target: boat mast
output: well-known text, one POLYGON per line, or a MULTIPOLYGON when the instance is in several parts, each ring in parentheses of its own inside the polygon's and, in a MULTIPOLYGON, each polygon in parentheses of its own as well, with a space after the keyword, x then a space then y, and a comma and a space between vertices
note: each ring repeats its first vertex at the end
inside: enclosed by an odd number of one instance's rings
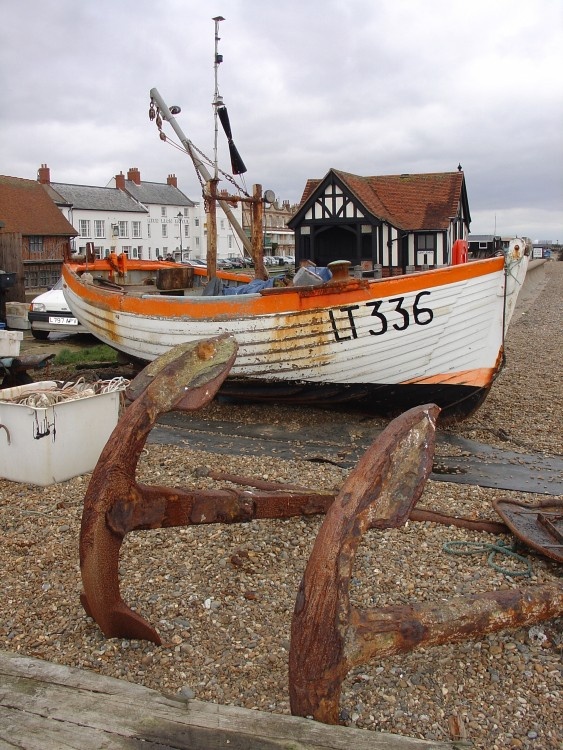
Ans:
POLYGON ((213 18, 215 29, 214 72, 214 97, 213 101, 214 119, 214 155, 213 162, 214 170, 212 179, 207 181, 206 211, 207 217, 207 269, 209 278, 216 276, 217 264, 217 220, 216 211, 218 176, 218 107, 223 105, 222 97, 220 97, 218 87, 218 69, 223 57, 218 53, 219 33, 219 23, 225 19, 221 16, 217 16, 213 18))

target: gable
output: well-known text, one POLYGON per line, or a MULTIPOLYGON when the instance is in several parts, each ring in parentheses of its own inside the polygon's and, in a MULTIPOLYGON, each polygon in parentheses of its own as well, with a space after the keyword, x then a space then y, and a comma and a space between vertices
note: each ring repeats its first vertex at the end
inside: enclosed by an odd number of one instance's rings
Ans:
POLYGON ((303 218, 308 221, 315 220, 325 221, 346 220, 355 220, 365 218, 365 213, 361 203, 353 198, 338 179, 332 179, 328 177, 318 187, 313 198, 309 203, 303 218))

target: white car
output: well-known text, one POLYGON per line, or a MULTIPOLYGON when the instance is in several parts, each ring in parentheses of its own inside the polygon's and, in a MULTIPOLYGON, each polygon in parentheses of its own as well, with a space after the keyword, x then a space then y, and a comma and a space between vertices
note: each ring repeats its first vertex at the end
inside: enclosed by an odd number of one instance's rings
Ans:
POLYGON ((72 314, 64 297, 61 278, 52 289, 38 296, 31 302, 28 314, 28 319, 31 325, 31 332, 34 338, 44 340, 48 338, 50 332, 63 332, 68 334, 87 333, 87 331, 72 314))

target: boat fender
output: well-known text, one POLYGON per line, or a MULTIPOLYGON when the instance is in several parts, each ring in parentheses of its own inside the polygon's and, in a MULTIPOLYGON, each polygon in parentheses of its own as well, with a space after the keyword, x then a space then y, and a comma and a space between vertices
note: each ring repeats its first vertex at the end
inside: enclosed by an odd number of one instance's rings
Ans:
POLYGON ((462 263, 466 263, 468 259, 468 243, 464 240, 458 239, 454 244, 452 250, 452 264, 457 265, 462 263))

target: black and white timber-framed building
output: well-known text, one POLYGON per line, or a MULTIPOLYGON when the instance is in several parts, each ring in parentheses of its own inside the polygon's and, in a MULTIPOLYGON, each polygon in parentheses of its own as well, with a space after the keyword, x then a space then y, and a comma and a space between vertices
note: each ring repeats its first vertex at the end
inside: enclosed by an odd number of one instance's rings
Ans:
POLYGON ((383 276, 395 275, 428 267, 435 267, 450 264, 453 244, 458 239, 466 240, 469 232, 470 215, 463 171, 459 167, 457 172, 363 177, 332 169, 320 180, 308 180, 298 209, 287 225, 295 231, 296 265, 308 259, 320 267, 336 260, 349 260, 353 266, 369 271, 379 267, 383 276))

